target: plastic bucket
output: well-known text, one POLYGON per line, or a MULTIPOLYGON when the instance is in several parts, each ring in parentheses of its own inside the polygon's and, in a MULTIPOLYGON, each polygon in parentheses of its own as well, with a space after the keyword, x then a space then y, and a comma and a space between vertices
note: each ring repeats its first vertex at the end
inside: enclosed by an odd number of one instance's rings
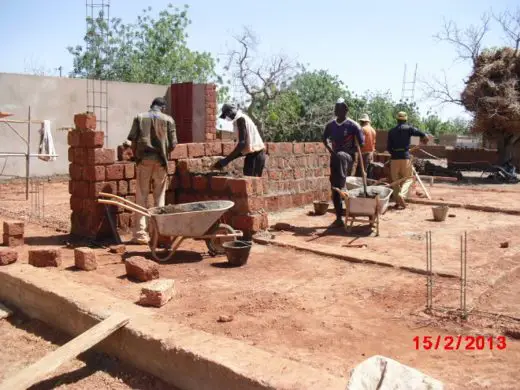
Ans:
POLYGON ((251 244, 246 242, 236 240, 238 241, 231 241, 225 242, 221 245, 224 247, 227 258, 229 263, 234 266, 241 266, 247 263, 251 248, 251 244))
POLYGON ((329 202, 325 201, 314 201, 313 205, 314 205, 315 214, 318 215, 324 215, 327 211, 329 207, 329 202))
POLYGON ((435 221, 441 222, 445 220, 447 216, 449 209, 449 207, 447 206, 435 206, 437 207, 432 207, 433 217, 435 221))

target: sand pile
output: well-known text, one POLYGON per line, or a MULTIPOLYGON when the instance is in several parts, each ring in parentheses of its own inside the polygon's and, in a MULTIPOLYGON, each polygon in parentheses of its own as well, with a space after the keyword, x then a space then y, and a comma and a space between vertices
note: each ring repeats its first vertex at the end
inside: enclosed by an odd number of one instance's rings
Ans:
POLYGON ((462 102, 466 109, 475 114, 475 126, 478 131, 486 131, 494 128, 514 132, 520 132, 520 53, 515 53, 515 49, 507 48, 483 52, 476 61, 473 73, 468 79, 465 89, 461 95, 462 102))

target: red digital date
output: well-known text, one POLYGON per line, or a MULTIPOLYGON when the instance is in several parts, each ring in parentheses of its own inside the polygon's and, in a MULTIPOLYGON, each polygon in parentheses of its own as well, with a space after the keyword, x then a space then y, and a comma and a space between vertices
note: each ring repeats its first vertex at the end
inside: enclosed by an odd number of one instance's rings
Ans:
POLYGON ((477 350, 504 350, 506 347, 506 337, 504 336, 471 336, 464 336, 460 335, 456 336, 415 336, 413 339, 415 350, 444 350, 448 351, 459 350, 464 350, 468 351, 477 350))

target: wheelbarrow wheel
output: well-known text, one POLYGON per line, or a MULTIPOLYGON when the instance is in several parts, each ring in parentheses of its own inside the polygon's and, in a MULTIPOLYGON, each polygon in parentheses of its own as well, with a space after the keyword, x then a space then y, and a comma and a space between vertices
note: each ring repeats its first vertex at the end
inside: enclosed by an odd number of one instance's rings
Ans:
MULTIPOLYGON (((205 240, 209 253, 212 256, 222 255, 225 254, 225 250, 223 244, 230 241, 236 241, 236 236, 229 236, 231 237, 217 238, 210 238, 205 240)), ((207 235, 218 235, 231 234, 235 233, 235 229, 230 226, 226 224, 219 223, 210 229, 207 235)))

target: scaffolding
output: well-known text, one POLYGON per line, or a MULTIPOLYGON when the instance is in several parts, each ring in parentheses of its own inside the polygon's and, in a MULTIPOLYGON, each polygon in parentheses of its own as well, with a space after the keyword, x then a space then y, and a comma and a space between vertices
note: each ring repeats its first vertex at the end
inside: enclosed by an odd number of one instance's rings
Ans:
MULTIPOLYGON (((43 125, 44 120, 34 119, 31 116, 31 108, 29 105, 27 119, 23 120, 0 118, 0 124, 4 124, 14 132, 25 144, 26 152, 0 152, 0 158, 17 157, 24 157, 26 161, 25 186, 26 200, 29 200, 30 194, 34 192, 30 189, 30 175, 31 159, 35 157, 37 158, 42 157, 58 157, 57 153, 53 155, 48 154, 32 153, 31 150, 32 124, 36 124, 43 125), (15 124, 27 124, 27 136, 25 137, 20 134, 13 125, 15 124)), ((42 203, 38 202, 38 206, 42 203)))
POLYGON ((105 145, 108 145, 109 136, 108 119, 108 82, 106 72, 106 60, 108 41, 108 33, 110 4, 110 0, 86 0, 86 24, 87 36, 93 34, 99 34, 100 39, 95 45, 91 44, 91 40, 87 38, 86 52, 95 50, 96 54, 94 61, 88 69, 86 90, 87 94, 87 111, 96 114, 97 128, 105 132, 105 145), (100 28, 96 32, 96 26, 100 28))

